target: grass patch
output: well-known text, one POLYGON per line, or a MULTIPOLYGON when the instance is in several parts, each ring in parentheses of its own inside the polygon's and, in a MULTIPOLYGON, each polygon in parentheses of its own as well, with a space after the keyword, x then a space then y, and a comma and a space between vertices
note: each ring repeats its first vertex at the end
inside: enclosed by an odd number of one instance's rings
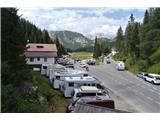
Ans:
POLYGON ((44 75, 43 77, 39 72, 33 72, 33 78, 31 82, 34 85, 38 86, 38 96, 42 96, 47 98, 48 102, 48 104, 47 108, 45 112, 65 112, 65 110, 70 101, 69 100, 68 98, 67 100, 59 90, 55 90, 49 85, 48 78, 47 79, 44 75))
POLYGON ((75 52, 73 53, 72 54, 72 58, 75 59, 80 59, 81 60, 91 58, 93 54, 92 52, 75 52))

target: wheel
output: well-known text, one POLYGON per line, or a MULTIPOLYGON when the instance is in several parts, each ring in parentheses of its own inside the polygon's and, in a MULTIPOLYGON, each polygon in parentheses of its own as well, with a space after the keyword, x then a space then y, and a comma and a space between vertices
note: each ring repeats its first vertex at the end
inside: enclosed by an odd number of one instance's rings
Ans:
POLYGON ((154 81, 151 81, 152 84, 155 84, 154 81))

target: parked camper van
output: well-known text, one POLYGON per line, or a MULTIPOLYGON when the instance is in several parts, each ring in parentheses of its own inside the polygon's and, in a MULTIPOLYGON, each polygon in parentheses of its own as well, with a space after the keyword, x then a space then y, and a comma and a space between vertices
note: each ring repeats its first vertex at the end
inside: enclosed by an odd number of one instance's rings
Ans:
POLYGON ((49 76, 49 69, 53 69, 55 65, 56 64, 42 64, 41 69, 41 74, 44 75, 49 76))
POLYGON ((47 73, 47 68, 49 64, 42 64, 41 69, 41 73, 42 75, 46 75, 47 73))
POLYGON ((96 85, 101 83, 95 78, 91 76, 87 76, 89 77, 65 77, 64 80, 60 85, 60 89, 63 93, 65 97, 72 97, 73 95, 74 90, 75 88, 79 88, 81 86, 96 86, 96 85))
MULTIPOLYGON (((109 95, 108 95, 101 90, 99 89, 95 86, 80 86, 79 88, 75 88, 74 90, 73 101, 76 101, 78 98, 88 96, 105 96, 109 98, 110 98, 109 95)), ((93 85, 95 85, 94 83, 93 85)))
POLYGON ((55 78, 55 72, 67 72, 69 70, 67 69, 63 66, 59 65, 61 66, 57 65, 53 68, 51 69, 49 69, 49 79, 51 86, 53 83, 52 84, 53 80, 54 76, 55 78))
POLYGON ((66 71, 58 71, 54 73, 54 79, 53 77, 52 82, 53 88, 58 89, 59 89, 59 87, 62 81, 64 81, 64 77, 85 77, 89 76, 87 72, 79 70, 75 70, 69 69, 66 71))
POLYGON ((119 70, 125 70, 125 66, 124 62, 120 61, 117 61, 116 64, 116 69, 119 70))

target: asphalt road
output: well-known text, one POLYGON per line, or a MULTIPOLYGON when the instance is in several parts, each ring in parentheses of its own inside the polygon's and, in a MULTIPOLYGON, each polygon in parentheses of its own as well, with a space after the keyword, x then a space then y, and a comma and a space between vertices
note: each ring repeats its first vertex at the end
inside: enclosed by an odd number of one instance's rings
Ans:
POLYGON ((128 103, 133 106, 139 111, 137 112, 144 112, 159 113, 160 111, 160 86, 158 85, 153 85, 139 78, 133 74, 127 71, 118 71, 116 70, 114 61, 111 61, 111 64, 107 64, 96 66, 90 66, 89 69, 90 74, 94 76, 104 83, 105 86, 111 90, 116 94, 122 98, 128 103))

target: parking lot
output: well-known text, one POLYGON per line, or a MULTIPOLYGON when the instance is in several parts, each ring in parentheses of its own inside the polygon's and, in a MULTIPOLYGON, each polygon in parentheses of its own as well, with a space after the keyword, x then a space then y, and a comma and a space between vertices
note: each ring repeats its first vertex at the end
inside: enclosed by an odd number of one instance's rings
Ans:
POLYGON ((111 61, 111 64, 105 64, 97 66, 89 66, 89 73, 97 78, 104 83, 105 86, 112 91, 116 98, 120 97, 118 98, 123 102, 120 102, 119 100, 116 102, 120 104, 116 107, 123 107, 124 109, 128 109, 129 111, 138 112, 160 112, 160 86, 158 85, 154 85, 145 81, 144 80, 139 78, 135 75, 127 71, 118 71, 116 70, 114 61, 111 61))

